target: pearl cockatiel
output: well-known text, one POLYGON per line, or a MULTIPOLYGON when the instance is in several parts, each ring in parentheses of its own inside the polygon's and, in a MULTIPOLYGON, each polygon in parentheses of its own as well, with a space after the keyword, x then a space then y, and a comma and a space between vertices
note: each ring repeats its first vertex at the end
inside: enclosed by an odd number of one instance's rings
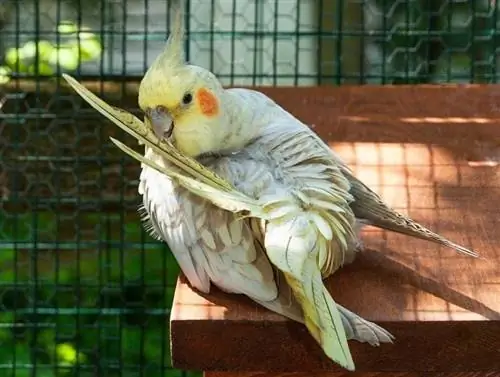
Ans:
POLYGON ((178 4, 173 28, 164 51, 149 68, 140 85, 139 104, 145 115, 145 125, 132 115, 107 105, 66 75, 71 85, 98 110, 145 144, 145 155, 141 156, 118 141, 113 140, 120 148, 142 162, 139 191, 143 198, 144 214, 152 235, 168 243, 190 285, 207 294, 212 283, 226 292, 244 294, 268 309, 305 324, 328 357, 349 370, 356 369, 346 339, 354 339, 374 345, 392 341, 392 335, 377 325, 365 320, 334 302, 322 281, 345 263, 352 260, 359 245, 357 226, 361 221, 378 227, 435 242, 470 255, 477 254, 447 240, 391 209, 371 190, 354 176, 348 168, 312 130, 263 94, 247 89, 225 89, 209 70, 185 63, 183 51, 183 27, 181 5, 178 4))

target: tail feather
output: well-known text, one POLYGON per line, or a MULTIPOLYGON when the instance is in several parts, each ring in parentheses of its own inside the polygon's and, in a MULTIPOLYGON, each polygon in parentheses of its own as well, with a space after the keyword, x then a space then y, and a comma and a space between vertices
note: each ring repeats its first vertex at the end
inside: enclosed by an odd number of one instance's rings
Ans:
POLYGON ((342 319, 336 304, 324 286, 321 277, 321 273, 316 265, 316 271, 312 277, 309 272, 305 272, 307 275, 307 281, 301 281, 287 273, 284 274, 286 279, 302 308, 304 314, 305 324, 311 334, 322 348, 326 355, 343 367, 351 371, 355 371, 355 366, 349 349, 342 319))
POLYGON ((337 304, 346 333, 347 338, 361 342, 366 342, 373 346, 378 346, 382 343, 392 343, 395 337, 385 329, 374 323, 364 319, 358 315, 337 304))
POLYGON ((437 234, 413 220, 397 212, 384 203, 380 197, 352 174, 345 169, 344 174, 349 180, 351 184, 351 193, 355 199, 350 205, 356 217, 367 221, 373 226, 411 236, 436 243, 453 249, 457 251, 474 257, 478 257, 477 253, 469 249, 455 243, 437 234))

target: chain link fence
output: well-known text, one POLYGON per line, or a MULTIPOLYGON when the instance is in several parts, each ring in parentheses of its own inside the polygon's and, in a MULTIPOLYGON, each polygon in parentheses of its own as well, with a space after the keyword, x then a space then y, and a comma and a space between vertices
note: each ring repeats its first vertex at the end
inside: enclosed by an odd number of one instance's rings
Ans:
MULTIPOLYGON (((168 27, 168 2, 159 0, 0 0, 0 377, 55 377, 66 376, 153 377, 191 374, 170 368, 168 319, 178 268, 167 247, 144 234, 136 211, 140 200, 137 193, 138 167, 107 142, 110 135, 133 142, 108 124, 73 93, 59 84, 61 72, 69 72, 85 82, 107 100, 135 112, 137 81, 164 45, 168 27)), ((213 70, 226 85, 301 86, 307 85, 457 83, 496 83, 498 75, 498 5, 496 0, 461 1, 425 0, 246 0, 187 0, 188 60, 213 70)))

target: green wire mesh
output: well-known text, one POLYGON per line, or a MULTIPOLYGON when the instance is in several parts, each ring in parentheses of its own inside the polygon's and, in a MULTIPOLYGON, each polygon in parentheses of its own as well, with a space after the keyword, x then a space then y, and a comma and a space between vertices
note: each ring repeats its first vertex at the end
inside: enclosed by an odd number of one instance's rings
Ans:
MULTIPOLYGON (((114 81, 123 88, 113 94, 112 101, 135 111, 135 100, 122 83, 138 80, 164 45, 168 27, 168 2, 159 0, 108 1, 104 0, 0 0, 0 377, 119 376, 171 376, 185 374, 170 367, 168 319, 178 268, 167 247, 144 234, 137 213, 139 198, 137 193, 138 167, 111 146, 107 137, 115 130, 71 92, 60 90, 58 76, 67 71, 81 80, 114 81)), ((228 85, 262 85, 287 86, 358 84, 475 83, 497 82, 497 1, 383 0, 252 0, 187 0, 188 60, 213 70, 228 85)), ((100 94, 106 99, 111 97, 103 88, 100 94)))

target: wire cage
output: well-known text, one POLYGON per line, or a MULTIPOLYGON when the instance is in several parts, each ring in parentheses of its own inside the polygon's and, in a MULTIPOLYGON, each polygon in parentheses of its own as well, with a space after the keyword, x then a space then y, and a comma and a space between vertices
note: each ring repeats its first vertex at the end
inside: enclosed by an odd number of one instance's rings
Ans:
MULTIPOLYGON (((171 376, 189 373, 170 368, 168 319, 178 268, 167 246, 153 240, 143 231, 137 211, 140 199, 137 193, 139 166, 128 159, 109 143, 109 135, 134 143, 112 127, 61 83, 60 74, 67 71, 99 93, 104 99, 136 112, 137 82, 164 45, 169 23, 169 2, 160 0, 0 0, 0 377, 119 376, 171 376)), ((361 84, 491 83, 497 82, 498 6, 496 0, 469 1, 465 0, 246 0, 186 0, 187 59, 214 71, 226 86, 297 86, 361 84)))

